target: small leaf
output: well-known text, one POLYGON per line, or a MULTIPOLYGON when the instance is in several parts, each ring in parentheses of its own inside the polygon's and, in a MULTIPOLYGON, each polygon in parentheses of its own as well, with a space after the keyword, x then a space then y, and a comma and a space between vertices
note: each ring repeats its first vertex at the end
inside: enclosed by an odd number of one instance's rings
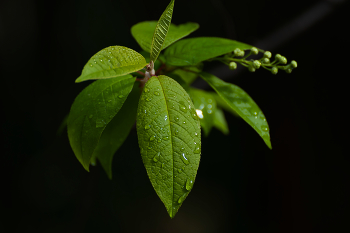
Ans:
POLYGON ((167 76, 162 75, 157 77, 151 77, 145 85, 138 105, 137 126, 138 139, 142 157, 146 170, 153 187, 165 206, 171 218, 173 218, 190 191, 195 180, 200 159, 201 144, 200 125, 198 117, 196 116, 194 106, 187 92, 175 81, 167 76))
POLYGON ((226 135, 229 134, 229 130, 225 117, 224 112, 219 108, 217 108, 214 114, 214 119, 213 123, 214 127, 221 131, 222 133, 226 135))
POLYGON ((110 46, 100 51, 90 58, 90 59, 83 69, 81 76, 79 76, 76 82, 79 82, 87 80, 100 79, 106 79, 121 76, 137 71, 141 69, 147 65, 145 58, 140 54, 133 50, 129 48, 121 46, 110 46))
MULTIPOLYGON (((124 103, 122 107, 118 113, 110 122, 106 127, 103 132, 96 148, 93 154, 93 157, 96 157, 100 162, 105 171, 110 179, 112 179, 112 163, 113 157, 116 152, 124 142, 133 126, 136 120, 136 115, 139 97, 140 97, 140 92, 137 84, 135 84, 133 89, 124 103)), ((117 97, 120 98, 121 94, 117 97)))
POLYGON ((239 87, 233 84, 227 83, 213 75, 202 71, 199 75, 209 84, 228 105, 238 113, 241 118, 246 121, 249 125, 253 127, 256 132, 260 135, 268 147, 272 149, 270 140, 269 127, 265 117, 263 113, 258 106, 248 94, 239 87))
POLYGON ((150 53, 150 60, 154 62, 156 61, 162 48, 168 32, 171 22, 175 0, 171 0, 171 1, 159 19, 153 35, 150 53))
POLYGON ((68 119, 68 135, 71 146, 77 158, 86 170, 89 171, 89 166, 92 155, 97 145, 103 131, 107 125, 119 111, 132 89, 135 79, 130 75, 126 75, 115 78, 95 81, 83 90, 76 98, 71 108, 68 119))
POLYGON ((191 66, 196 65, 200 62, 231 52, 237 48, 244 50, 254 47, 237 41, 221 38, 213 37, 199 37, 195 38, 184 39, 177 42, 166 49, 164 54, 168 65, 179 66, 191 66))
POLYGON ((213 126, 215 113, 217 109, 215 100, 211 94, 205 91, 198 89, 192 88, 189 90, 189 94, 191 98, 196 109, 196 113, 200 119, 201 126, 204 132, 205 136, 208 136, 213 126))
MULTIPOLYGON (((155 31, 157 25, 157 21, 143 21, 131 27, 131 33, 142 49, 149 53, 150 53, 151 49, 153 35, 155 31)), ((199 25, 196 23, 189 22, 187 23, 178 25, 172 24, 170 25, 169 30, 163 45, 161 49, 162 50, 166 48, 175 42, 188 35, 199 28, 199 25)))

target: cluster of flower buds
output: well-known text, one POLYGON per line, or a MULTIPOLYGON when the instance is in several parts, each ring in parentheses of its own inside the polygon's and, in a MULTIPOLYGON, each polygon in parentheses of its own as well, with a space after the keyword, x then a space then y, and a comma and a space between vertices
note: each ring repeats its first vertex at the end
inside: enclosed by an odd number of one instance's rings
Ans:
POLYGON ((257 55, 260 51, 254 47, 250 49, 249 54, 245 55, 245 51, 237 48, 231 53, 220 59, 223 62, 228 65, 231 70, 237 69, 237 62, 246 67, 247 67, 250 72, 254 72, 261 67, 268 70, 273 74, 277 74, 279 69, 288 72, 286 73, 291 73, 294 68, 297 68, 297 62, 293 60, 290 64, 287 64, 287 58, 279 54, 276 54, 274 61, 271 62, 270 60, 272 56, 271 52, 265 51, 262 58, 258 60, 247 60, 245 59, 251 55, 257 55))

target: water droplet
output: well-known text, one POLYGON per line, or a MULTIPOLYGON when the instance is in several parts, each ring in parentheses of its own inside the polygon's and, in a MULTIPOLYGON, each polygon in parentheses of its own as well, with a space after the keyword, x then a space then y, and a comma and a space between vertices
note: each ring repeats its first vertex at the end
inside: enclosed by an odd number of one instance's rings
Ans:
POLYGON ((90 68, 91 67, 94 65, 90 64, 90 68))
POLYGON ((262 126, 262 130, 266 132, 270 130, 265 126, 262 126))
POLYGON ((151 126, 149 125, 147 125, 143 128, 145 129, 146 129, 146 130, 151 128, 151 126))
POLYGON ((198 134, 199 133, 195 132, 195 136, 198 136, 198 134))
POLYGON ((179 109, 184 112, 186 113, 187 111, 187 109, 183 101, 179 101, 179 109))
POLYGON ((124 97, 124 95, 119 95, 118 98, 120 98, 120 99, 124 97))
POLYGON ((182 153, 181 158, 183 162, 187 165, 189 164, 189 161, 186 157, 185 153, 182 153))
POLYGON ((183 120, 183 124, 186 124, 185 120, 184 122, 183 120))
POLYGON ((160 94, 160 93, 156 91, 155 90, 154 95, 159 96, 160 94))
POLYGON ((151 150, 153 148, 149 146, 148 149, 151 150))
POLYGON ((150 91, 149 90, 149 89, 145 87, 144 90, 146 92, 150 91))
POLYGON ((100 61, 103 62, 102 58, 100 61))
POLYGON ((92 113, 89 117, 91 119, 93 117, 92 113))
POLYGON ((186 148, 182 147, 181 150, 182 151, 186 148))
POLYGON ((212 103, 212 99, 208 99, 208 103, 212 103))
POLYGON ((162 140, 169 140, 169 137, 167 136, 162 138, 164 139, 162 140))
POLYGON ((208 114, 211 114, 212 112, 211 108, 210 110, 209 108, 207 111, 208 114))
POLYGON ((154 135, 152 136, 151 136, 149 140, 151 141, 155 140, 156 136, 154 135))
POLYGON ((161 166, 163 169, 165 165, 164 164, 163 162, 161 166))
POLYGON ((209 103, 207 106, 208 109, 211 109, 212 107, 211 103, 210 105, 209 103))
POLYGON ((197 154, 201 152, 200 148, 198 147, 196 147, 194 151, 195 154, 197 154))
POLYGON ((175 121, 179 121, 179 117, 175 117, 175 121))
POLYGON ((263 121, 266 121, 266 118, 264 118, 263 121))
POLYGON ((258 113, 256 112, 252 113, 256 116, 258 113))
POLYGON ((146 101, 151 101, 151 98, 146 98, 146 101))
POLYGON ((199 110, 201 110, 205 107, 204 104, 202 104, 199 106, 199 110))
POLYGON ((190 191, 192 189, 193 185, 193 180, 189 179, 187 179, 186 184, 186 190, 190 191))
POLYGON ((197 116, 201 119, 203 119, 204 116, 203 115, 202 111, 198 109, 196 111, 197 116))
POLYGON ((158 161, 160 158, 160 152, 158 152, 153 158, 154 163, 155 162, 159 162, 158 161))
POLYGON ((183 171, 179 168, 178 171, 180 173, 183 171))
POLYGON ((167 115, 165 115, 164 119, 166 122, 168 118, 167 115))

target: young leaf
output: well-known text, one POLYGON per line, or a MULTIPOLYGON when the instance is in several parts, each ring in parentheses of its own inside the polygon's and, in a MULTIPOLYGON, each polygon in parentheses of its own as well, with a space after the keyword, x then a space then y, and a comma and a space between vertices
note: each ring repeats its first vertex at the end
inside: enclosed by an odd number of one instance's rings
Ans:
POLYGON ((192 88, 189 90, 189 94, 191 98, 196 109, 197 114, 200 119, 201 126, 204 132, 205 136, 208 136, 213 126, 214 119, 215 113, 217 109, 216 106, 216 102, 215 100, 210 93, 204 91, 199 89, 192 88))
POLYGON ((230 133, 229 132, 228 126, 226 121, 225 116, 223 112, 220 108, 217 108, 214 114, 213 126, 219 130, 224 134, 226 135, 230 133))
POLYGON ((200 123, 195 111, 194 106, 187 92, 175 81, 167 76, 162 75, 157 77, 151 77, 144 87, 138 106, 137 123, 137 127, 138 139, 142 157, 146 170, 153 187, 165 206, 171 218, 174 217, 183 202, 191 190, 196 176, 200 158, 201 146, 200 123))
POLYGON ((133 50, 129 48, 121 46, 110 46, 100 51, 90 58, 88 62, 84 67, 81 75, 76 80, 76 82, 79 82, 87 80, 100 79, 106 79, 121 76, 137 71, 141 69, 147 65, 145 58, 140 54, 133 50))
POLYGON ((263 113, 258 106, 248 94, 239 87, 233 84, 227 83, 213 75, 202 71, 199 75, 209 84, 228 105, 246 121, 249 125, 253 127, 256 132, 260 135, 268 147, 272 149, 270 140, 269 127, 267 123, 266 119, 263 113))
POLYGON ((124 103, 122 107, 118 113, 110 122, 106 127, 103 132, 96 148, 93 154, 93 157, 98 159, 110 179, 112 179, 112 163, 113 157, 116 152, 122 144, 123 144, 136 120, 136 117, 138 102, 140 96, 140 92, 137 84, 135 84, 133 89, 124 103))
MULTIPOLYGON (((158 22, 154 21, 144 21, 132 26, 131 31, 132 35, 141 47, 144 50, 150 53, 151 49, 153 35, 158 22)), ((196 23, 189 22, 187 23, 178 25, 172 24, 170 25, 169 30, 163 45, 161 49, 162 50, 166 48, 175 42, 188 35, 199 28, 199 25, 196 23)))
POLYGON ((164 54, 168 65, 179 66, 192 66, 198 64, 198 63, 215 57, 220 56, 233 51, 237 48, 239 48, 242 50, 251 49, 253 46, 236 41, 222 38, 212 37, 200 37, 196 38, 183 39, 177 42, 166 49, 164 54))
POLYGON ((76 98, 72 106, 68 119, 68 135, 71 146, 77 158, 86 170, 89 171, 89 166, 92 155, 97 145, 101 135, 106 126, 119 111, 132 89, 135 79, 130 75, 126 75, 115 78, 95 81, 83 90, 76 98))
POLYGON ((173 12, 174 4, 175 0, 171 0, 171 1, 159 19, 153 35, 150 53, 150 60, 154 62, 155 62, 160 52, 161 51, 165 40, 170 26, 173 12))

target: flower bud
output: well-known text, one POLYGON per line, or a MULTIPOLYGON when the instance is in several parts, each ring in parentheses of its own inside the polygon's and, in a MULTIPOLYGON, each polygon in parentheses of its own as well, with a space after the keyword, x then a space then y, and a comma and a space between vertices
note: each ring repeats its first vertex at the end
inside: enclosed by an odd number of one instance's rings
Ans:
POLYGON ((238 67, 237 66, 236 62, 230 62, 229 64, 229 68, 230 70, 234 70, 238 67))
POLYGON ((261 65, 261 64, 258 60, 254 60, 252 63, 252 65, 255 69, 259 69, 261 65))
POLYGON ((297 63, 294 59, 292 62, 291 60, 290 66, 293 68, 297 68, 297 63))
POLYGON ((258 49, 256 47, 252 47, 254 48, 251 48, 251 54, 256 55, 259 53, 258 49))
POLYGON ((248 70, 251 72, 255 72, 256 69, 254 68, 253 64, 252 64, 248 66, 248 70))
POLYGON ((289 74, 293 71, 291 70, 293 69, 289 68, 284 71, 287 71, 285 72, 289 74))
POLYGON ((265 51, 263 57, 265 58, 269 58, 269 60, 272 56, 272 55, 270 51, 265 51))
POLYGON ((282 64, 287 64, 287 60, 286 57, 282 56, 281 57, 279 60, 282 64))
POLYGON ((270 59, 266 57, 262 59, 262 63, 266 64, 270 63, 270 59))
POLYGON ((278 68, 276 67, 272 67, 271 72, 272 74, 276 75, 278 72, 278 68))
POLYGON ((280 54, 276 54, 275 56, 275 60, 280 61, 280 60, 282 56, 280 54))
POLYGON ((242 50, 238 48, 237 47, 234 51, 234 55, 237 56, 241 56, 242 50))

